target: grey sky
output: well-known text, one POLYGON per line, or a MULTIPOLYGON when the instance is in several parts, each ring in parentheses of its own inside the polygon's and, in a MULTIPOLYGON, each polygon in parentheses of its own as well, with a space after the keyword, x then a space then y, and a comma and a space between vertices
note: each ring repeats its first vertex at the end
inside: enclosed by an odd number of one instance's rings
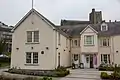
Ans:
MULTIPOLYGON (((35 9, 45 16, 47 18, 53 22, 53 23, 58 24, 59 24, 60 20, 62 19, 66 19, 83 20, 88 20, 88 13, 90 13, 92 8, 94 8, 99 11, 100 9, 103 13, 103 19, 107 20, 120 20, 120 0, 34 0, 34 5, 35 9)), ((31 8, 31 0, 0 0, 0 21, 4 22, 6 24, 10 25, 14 25, 28 12, 31 8)))

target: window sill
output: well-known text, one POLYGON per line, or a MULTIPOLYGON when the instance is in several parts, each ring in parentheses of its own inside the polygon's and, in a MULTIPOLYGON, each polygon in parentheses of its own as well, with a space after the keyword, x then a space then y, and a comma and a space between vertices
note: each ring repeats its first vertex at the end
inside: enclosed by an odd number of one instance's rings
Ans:
POLYGON ((39 64, 26 64, 28 63, 24 64, 26 66, 39 66, 39 64))
POLYGON ((86 46, 96 46, 94 45, 83 45, 86 46))
POLYGON ((99 47, 105 48, 112 47, 110 46, 101 46, 99 47))
POLYGON ((38 42, 26 42, 28 43, 24 43, 27 44, 41 44, 38 42))

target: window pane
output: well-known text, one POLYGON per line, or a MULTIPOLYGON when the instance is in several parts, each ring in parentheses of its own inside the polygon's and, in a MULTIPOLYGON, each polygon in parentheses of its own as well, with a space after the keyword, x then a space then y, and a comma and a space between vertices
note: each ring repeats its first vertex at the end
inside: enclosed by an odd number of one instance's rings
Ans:
POLYGON ((110 55, 108 53, 108 60, 110 64, 110 55))
POLYGON ((102 56, 103 56, 101 53, 101 63, 103 60, 102 56))
POLYGON ((77 40, 74 40, 74 43, 76 47, 77 45, 77 40))
POLYGON ((26 63, 31 63, 31 54, 32 53, 28 52, 26 54, 26 63))
POLYGON ((106 39, 103 39, 103 46, 107 46, 107 42, 106 39))
POLYGON ((104 62, 107 63, 107 55, 104 55, 104 62))
POLYGON ((33 52, 33 63, 38 63, 38 52, 33 52))
POLYGON ((109 38, 108 40, 108 47, 109 45, 109 38))
POLYGON ((27 42, 32 42, 32 31, 27 31, 27 42))
POLYGON ((34 42, 39 42, 39 31, 34 31, 34 42))
POLYGON ((106 31, 106 29, 107 29, 105 25, 103 26, 102 27, 102 31, 106 31))
POLYGON ((86 36, 85 39, 85 44, 92 45, 94 41, 92 40, 94 40, 93 36, 86 36))
POLYGON ((58 35, 58 45, 60 45, 60 38, 61 40, 60 36, 61 37, 59 32, 58 35))

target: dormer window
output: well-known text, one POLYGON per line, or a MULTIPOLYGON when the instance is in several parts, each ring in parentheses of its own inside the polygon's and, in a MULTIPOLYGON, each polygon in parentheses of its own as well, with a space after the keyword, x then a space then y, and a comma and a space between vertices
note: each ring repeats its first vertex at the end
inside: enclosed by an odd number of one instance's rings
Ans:
POLYGON ((108 29, 108 28, 107 24, 103 23, 101 26, 101 31, 107 31, 108 29))

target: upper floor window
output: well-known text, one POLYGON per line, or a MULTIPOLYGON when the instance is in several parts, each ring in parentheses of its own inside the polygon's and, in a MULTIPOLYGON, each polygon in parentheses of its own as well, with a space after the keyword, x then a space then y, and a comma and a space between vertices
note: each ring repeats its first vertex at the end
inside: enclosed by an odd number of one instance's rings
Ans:
POLYGON ((107 38, 103 38, 105 39, 101 39, 100 42, 100 46, 110 46, 110 40, 107 38))
POLYGON ((108 29, 107 23, 106 25, 105 23, 101 25, 101 31, 107 31, 108 29))
POLYGON ((84 40, 84 44, 87 45, 94 45, 94 36, 92 35, 85 35, 84 40))
POLYGON ((60 45, 60 40, 61 38, 60 33, 58 33, 58 45, 60 45))
POLYGON ((74 45, 77 46, 77 40, 74 40, 74 45))
POLYGON ((39 42, 39 31, 27 31, 27 42, 39 42))

